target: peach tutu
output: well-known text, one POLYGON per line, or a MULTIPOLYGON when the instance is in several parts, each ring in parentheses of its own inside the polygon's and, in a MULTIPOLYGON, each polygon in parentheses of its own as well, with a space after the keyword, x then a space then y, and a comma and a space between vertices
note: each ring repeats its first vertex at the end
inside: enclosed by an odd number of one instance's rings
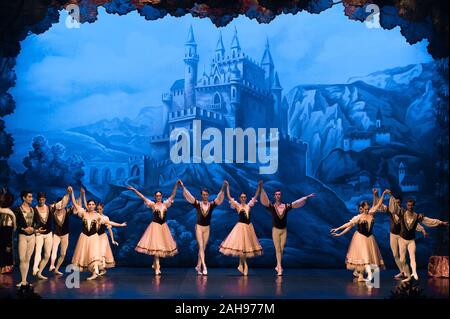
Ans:
POLYGON ((101 265, 101 256, 99 236, 96 234, 88 236, 81 232, 72 258, 72 264, 78 266, 80 269, 80 271, 88 271, 93 272, 95 264, 101 265))
POLYGON ((238 222, 234 227, 230 233, 226 238, 221 244, 219 250, 222 254, 230 256, 239 256, 252 257, 262 255, 263 251, 255 232, 252 223, 248 224, 240 222, 238 222))
POLYGON ((352 270, 365 267, 367 265, 377 265, 380 269, 385 269, 384 262, 374 236, 370 235, 368 238, 357 231, 355 231, 350 244, 346 257, 346 263, 347 269, 352 270))
POLYGON ((168 257, 173 256, 178 253, 177 247, 176 243, 173 238, 169 228, 166 223, 160 224, 155 222, 151 222, 142 236, 135 249, 137 252, 150 255, 154 255, 160 257, 168 257))
POLYGON ((106 233, 101 234, 99 237, 100 245, 99 243, 100 248, 101 256, 105 258, 105 268, 113 268, 115 265, 115 261, 112 252, 109 242, 108 237, 106 233))

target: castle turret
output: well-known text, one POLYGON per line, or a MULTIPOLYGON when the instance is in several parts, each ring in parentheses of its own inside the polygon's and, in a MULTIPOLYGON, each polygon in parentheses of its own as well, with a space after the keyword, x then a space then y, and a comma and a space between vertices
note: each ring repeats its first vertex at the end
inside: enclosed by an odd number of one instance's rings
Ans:
POLYGON ((404 178, 406 174, 406 166, 402 161, 399 165, 398 176, 399 174, 399 184, 401 185, 404 178))
POLYGON ((195 41, 192 26, 190 26, 187 40, 185 44, 185 54, 184 58, 185 66, 184 94, 184 107, 194 107, 196 103, 195 92, 195 88, 197 81, 197 73, 199 57, 197 53, 197 45, 195 41))
POLYGON ((231 57, 234 58, 238 57, 240 55, 241 49, 238 38, 237 34, 237 30, 235 26, 235 29, 233 37, 231 44, 231 57))
MULTIPOLYGON (((230 75, 230 81, 231 85, 230 92, 230 102, 231 108, 230 110, 231 114, 236 114, 236 110, 240 109, 239 108, 240 102, 240 88, 239 84, 241 80, 241 73, 238 67, 237 68, 237 63, 235 63, 231 66, 230 75)), ((235 119, 231 120, 230 118, 229 123, 229 124, 233 126, 235 125, 235 119)))
POLYGON ((274 66, 272 57, 270 51, 268 39, 267 38, 266 43, 265 50, 263 54, 263 56, 261 60, 261 65, 265 72, 265 81, 267 89, 270 89, 273 82, 274 76, 274 66))
POLYGON ((380 108, 378 108, 376 119, 376 128, 381 128, 382 115, 381 112, 380 108))
POLYGON ((219 61, 223 59, 225 54, 225 50, 222 39, 222 35, 220 31, 219 36, 219 38, 217 42, 215 53, 215 57, 216 61, 219 61))
POLYGON ((274 98, 274 117, 276 121, 277 124, 278 122, 278 128, 282 131, 282 135, 283 134, 287 133, 284 131, 287 126, 287 112, 285 115, 284 112, 285 110, 282 109, 282 89, 278 76, 277 72, 275 72, 274 78, 273 82, 271 86, 271 91, 274 98))

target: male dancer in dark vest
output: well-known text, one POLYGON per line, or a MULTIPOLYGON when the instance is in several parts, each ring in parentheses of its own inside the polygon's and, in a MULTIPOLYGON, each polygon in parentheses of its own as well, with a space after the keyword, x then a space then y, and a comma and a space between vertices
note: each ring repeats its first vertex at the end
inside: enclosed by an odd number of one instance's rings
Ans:
MULTIPOLYGON (((291 203, 282 203, 282 194, 280 190, 275 190, 274 195, 275 202, 273 205, 269 200, 267 194, 262 187, 261 196, 261 204, 265 206, 271 213, 273 226, 272 231, 272 236, 275 248, 277 263, 275 270, 277 271, 277 275, 281 276, 283 271, 282 266, 282 256, 287 238, 287 213, 292 209, 301 207, 306 204, 307 199, 316 196, 314 193, 298 199, 291 203)), ((262 185, 262 180, 258 184, 262 185)))

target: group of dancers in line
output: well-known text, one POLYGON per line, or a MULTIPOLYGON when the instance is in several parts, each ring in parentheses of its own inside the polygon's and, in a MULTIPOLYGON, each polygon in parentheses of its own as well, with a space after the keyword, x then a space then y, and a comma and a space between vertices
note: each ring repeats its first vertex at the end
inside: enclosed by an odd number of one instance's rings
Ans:
MULTIPOLYGON (((76 215, 82 219, 82 229, 72 259, 72 264, 92 274, 86 279, 92 280, 105 274, 107 268, 114 267, 115 263, 106 233, 108 229, 112 242, 117 245, 110 227, 124 227, 127 223, 116 223, 104 215, 102 203, 96 204, 94 200, 86 200, 85 191, 81 188, 79 198, 75 199, 73 188, 69 186, 65 195, 55 203, 46 206, 45 194, 38 193, 38 204, 35 208, 31 206, 33 199, 32 193, 26 190, 21 193, 22 204, 12 209, 13 197, 10 193, 1 193, 0 224, 0 265, 3 273, 11 271, 13 263, 12 250, 12 231, 18 228, 18 248, 20 264, 21 281, 17 286, 28 285, 27 278, 29 263, 34 252, 33 274, 39 279, 48 279, 42 273, 51 257, 50 271, 61 276, 59 268, 63 263, 68 245, 69 223, 69 215, 76 215), (58 247, 60 245, 60 255, 56 262, 58 247), (68 208, 69 199, 72 199, 72 206, 68 208)), ((166 222, 168 209, 173 204, 178 185, 182 187, 184 197, 196 210, 197 219, 195 230, 198 246, 197 275, 207 275, 205 252, 210 232, 211 217, 214 209, 223 202, 226 193, 231 207, 238 213, 238 221, 229 234, 221 244, 218 250, 225 255, 239 257, 238 271, 246 276, 248 272, 247 258, 262 255, 262 250, 251 221, 251 211, 260 196, 260 203, 272 214, 272 235, 276 256, 276 272, 280 277, 283 273, 282 256, 287 237, 287 214, 292 209, 302 207, 314 193, 300 198, 290 203, 282 203, 282 193, 279 189, 274 192, 274 204, 270 201, 263 187, 263 181, 259 182, 254 196, 247 202, 247 193, 240 193, 238 201, 231 196, 229 184, 225 180, 215 199, 209 201, 209 189, 201 189, 201 199, 195 198, 181 181, 177 180, 169 197, 163 201, 163 194, 159 191, 154 193, 154 201, 150 200, 132 186, 126 187, 137 194, 152 211, 152 221, 147 228, 135 248, 137 252, 154 256, 152 267, 156 275, 161 275, 160 259, 178 254, 177 245, 166 222)), ((406 209, 402 208, 400 199, 394 197, 390 191, 386 190, 378 197, 378 191, 374 189, 372 206, 366 201, 359 203, 359 213, 346 224, 331 230, 331 236, 341 236, 357 225, 346 256, 346 265, 360 281, 372 280, 373 275, 371 267, 375 265, 384 270, 384 263, 372 232, 374 224, 374 215, 378 212, 390 213, 390 243, 394 258, 400 273, 394 277, 408 282, 412 278, 418 279, 415 258, 415 232, 420 231, 427 235, 420 223, 430 227, 449 224, 439 220, 426 217, 414 211, 414 200, 408 199, 406 209), (411 273, 406 262, 407 250, 410 258, 411 273), (386 194, 390 196, 388 205, 382 204, 386 194)))
MULTIPOLYGON (((45 194, 38 192, 38 205, 32 208, 33 194, 29 191, 21 192, 22 205, 14 208, 11 207, 14 201, 13 195, 5 191, 0 194, 0 266, 3 273, 11 273, 13 265, 12 237, 14 229, 18 231, 18 247, 21 282, 16 286, 29 285, 27 278, 31 258, 34 252, 33 274, 37 279, 46 280, 43 271, 51 258, 50 271, 57 275, 62 275, 59 269, 63 262, 67 251, 69 235, 69 216, 76 215, 82 219, 82 230, 75 248, 71 263, 82 271, 92 272, 86 280, 92 280, 105 274, 107 268, 114 267, 115 263, 106 232, 108 228, 113 243, 116 244, 111 227, 124 227, 127 223, 116 223, 103 214, 103 204, 97 204, 91 199, 86 201, 85 191, 81 188, 79 198, 75 199, 73 188, 69 186, 64 196, 50 206, 46 204, 45 194), (69 199, 72 199, 72 206, 68 208, 69 199), (56 261, 59 246, 59 257, 56 261)), ((263 188, 263 182, 259 182, 254 196, 247 203, 247 193, 241 192, 237 201, 231 196, 228 182, 224 181, 221 189, 214 200, 209 201, 209 190, 205 188, 201 189, 201 200, 195 198, 179 179, 175 184, 171 194, 164 202, 162 192, 158 191, 154 194, 155 201, 150 200, 132 186, 127 186, 129 190, 135 192, 152 211, 152 220, 134 249, 138 252, 154 256, 152 267, 156 275, 161 275, 160 258, 173 256, 178 253, 177 245, 167 225, 167 211, 174 201, 179 184, 183 189, 183 196, 196 209, 197 219, 195 230, 198 247, 198 261, 195 268, 198 275, 207 275, 205 252, 209 237, 211 218, 214 208, 222 203, 226 192, 230 205, 238 213, 238 222, 220 246, 220 252, 225 255, 241 257, 237 269, 244 275, 248 274, 247 258, 261 255, 263 251, 251 222, 251 210, 260 195, 261 203, 271 212, 273 224, 272 235, 276 253, 277 264, 275 268, 277 275, 282 275, 282 256, 287 236, 287 214, 291 209, 302 207, 308 199, 316 195, 311 193, 290 203, 283 203, 281 190, 274 192, 275 203, 271 202, 263 188)))
POLYGON ((428 218, 424 215, 414 211, 415 200, 409 198, 406 202, 406 209, 401 206, 401 199, 394 196, 390 190, 385 189, 379 198, 378 189, 373 188, 373 202, 371 206, 368 201, 362 201, 358 206, 359 214, 355 216, 348 222, 337 228, 331 229, 330 234, 336 237, 341 236, 357 225, 357 229, 353 236, 348 249, 346 257, 346 263, 347 269, 353 270, 353 275, 358 278, 357 281, 371 281, 373 277, 372 267, 376 266, 380 269, 385 269, 384 262, 374 236, 372 232, 374 224, 374 217, 377 212, 388 213, 390 218, 390 245, 395 262, 400 272, 393 278, 407 282, 413 279, 418 280, 419 278, 417 273, 415 252, 416 252, 415 236, 416 232, 422 232, 425 237, 427 237, 427 233, 420 223, 428 227, 436 227, 442 225, 448 226, 448 221, 441 221, 437 219, 428 218), (382 204, 386 194, 390 197, 388 205, 382 204), (410 264, 410 269, 407 264, 406 257, 407 253, 409 254, 410 264), (368 274, 364 279, 364 272, 368 274))

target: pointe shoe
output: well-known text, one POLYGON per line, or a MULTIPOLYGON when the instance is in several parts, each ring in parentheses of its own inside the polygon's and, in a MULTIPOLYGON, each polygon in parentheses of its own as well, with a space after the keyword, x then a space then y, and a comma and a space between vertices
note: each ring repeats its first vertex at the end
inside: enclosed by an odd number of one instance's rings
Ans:
POLYGON ((54 274, 60 276, 64 274, 60 272, 60 271, 55 269, 54 272, 54 274))
POLYGON ((401 281, 403 283, 405 283, 411 281, 411 279, 414 277, 410 276, 406 278, 401 281))
POLYGON ((161 273, 160 269, 155 269, 155 275, 161 275, 161 273))
POLYGON ((33 276, 37 276, 37 275, 39 271, 39 269, 35 269, 35 271, 34 269, 32 274, 33 276))
POLYGON ((244 273, 243 271, 244 276, 247 276, 248 274, 248 267, 245 263, 244 268, 244 273))
POLYGON ((55 270, 55 266, 50 266, 49 269, 50 272, 53 272, 55 270))
POLYGON ((399 280, 403 279, 405 276, 403 272, 401 272, 393 277, 395 278, 393 279, 399 280))
POLYGON ((99 276, 102 276, 106 274, 108 272, 106 270, 102 270, 99 272, 99 276))
POLYGON ((419 277, 417 273, 413 273, 415 274, 412 274, 412 276, 416 281, 419 280, 419 277))
POLYGON ((279 269, 277 272, 277 276, 282 276, 283 274, 283 270, 284 269, 280 268, 279 269))
POLYGON ((42 280, 47 280, 48 278, 39 273, 37 275, 37 279, 42 280))
POLYGON ((18 282, 20 283, 16 284, 16 287, 19 288, 22 286, 25 286, 29 284, 26 282, 18 282))
POLYGON ((92 280, 96 279, 99 275, 100 274, 94 273, 89 277, 88 276, 87 280, 92 280))
POLYGON ((237 268, 240 273, 241 271, 242 275, 244 272, 242 264, 240 264, 237 268))
POLYGON ((202 275, 205 275, 205 277, 208 273, 206 268, 205 267, 202 273, 202 275))
POLYGON ((195 267, 196 272, 197 270, 197 275, 202 275, 201 267, 198 265, 195 267))
POLYGON ((359 277, 359 272, 356 270, 353 271, 353 276, 355 277, 359 277))

